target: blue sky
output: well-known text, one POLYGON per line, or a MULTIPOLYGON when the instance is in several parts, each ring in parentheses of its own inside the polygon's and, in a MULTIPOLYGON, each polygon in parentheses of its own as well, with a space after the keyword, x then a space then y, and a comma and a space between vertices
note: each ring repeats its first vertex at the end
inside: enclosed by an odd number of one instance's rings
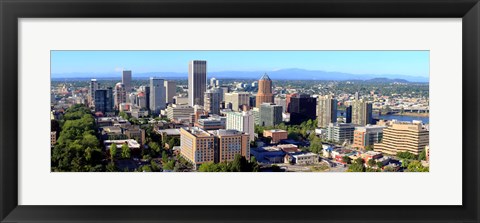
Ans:
POLYGON ((95 74, 110 73, 117 73, 124 69, 129 69, 136 73, 157 72, 179 72, 186 73, 188 69, 188 62, 194 59, 207 60, 208 72, 229 71, 258 71, 265 72, 282 69, 295 68, 310 70, 335 71, 356 74, 383 74, 386 78, 390 74, 398 74, 423 77, 429 77, 429 51, 51 51, 51 74, 81 73, 95 74))

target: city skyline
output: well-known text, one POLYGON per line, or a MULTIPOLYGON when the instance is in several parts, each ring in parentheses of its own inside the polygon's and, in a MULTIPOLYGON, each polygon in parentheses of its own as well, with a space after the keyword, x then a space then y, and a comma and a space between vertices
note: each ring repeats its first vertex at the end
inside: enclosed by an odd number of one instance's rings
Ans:
POLYGON ((247 72, 273 72, 288 69, 299 69, 311 71, 337 72, 358 75, 372 75, 381 77, 392 78, 399 75, 428 78, 429 74, 429 51, 51 51, 51 71, 52 77, 77 77, 82 73, 93 75, 98 77, 109 76, 127 70, 132 70, 133 74, 152 73, 158 72, 162 73, 188 73, 188 62, 192 60, 206 60, 210 62, 206 72, 226 72, 230 71, 247 72))

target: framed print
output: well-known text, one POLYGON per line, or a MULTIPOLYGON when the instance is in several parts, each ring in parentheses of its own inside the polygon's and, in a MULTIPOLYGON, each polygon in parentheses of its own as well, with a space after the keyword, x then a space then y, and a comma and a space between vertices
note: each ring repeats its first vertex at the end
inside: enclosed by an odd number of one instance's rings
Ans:
POLYGON ((84 0, 50 1, 1 1, 1 110, 0 114, 1 182, 0 216, 3 222, 95 222, 99 221, 132 222, 216 221, 223 222, 276 222, 281 221, 318 222, 356 222, 375 221, 406 222, 478 222, 479 185, 478 120, 478 44, 479 6, 477 1, 321 1, 161 1, 90 1, 84 0))

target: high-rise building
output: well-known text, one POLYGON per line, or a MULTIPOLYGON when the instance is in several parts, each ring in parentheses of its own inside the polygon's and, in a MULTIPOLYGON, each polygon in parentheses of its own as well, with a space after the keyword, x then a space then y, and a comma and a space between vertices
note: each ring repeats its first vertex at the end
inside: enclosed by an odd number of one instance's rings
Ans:
POLYGON ((277 106, 278 105, 282 106, 282 112, 286 112, 286 99, 284 98, 276 97, 274 98, 274 102, 277 106))
POLYGON ((299 95, 296 93, 292 93, 294 94, 287 94, 286 97, 286 112, 289 113, 290 113, 289 108, 291 100, 292 97, 296 97, 299 95))
POLYGON ((198 60, 194 60, 189 62, 188 79, 188 91, 189 105, 193 107, 195 105, 199 105, 204 106, 204 94, 206 90, 207 80, 206 82, 207 70, 207 61, 198 60))
POLYGON ((220 93, 218 89, 216 88, 214 89, 210 89, 205 92, 204 97, 204 107, 205 111, 211 114, 220 114, 220 93))
POLYGON ((114 94, 114 106, 117 110, 118 109, 120 108, 120 104, 125 103, 126 103, 126 92, 125 87, 123 83, 118 83, 115 85, 114 94))
POLYGON ((245 105, 249 105, 249 101, 250 93, 248 92, 233 92, 229 93, 225 93, 224 96, 224 100, 226 104, 231 103, 232 107, 232 110, 237 111, 241 111, 244 104, 245 105))
POLYGON ((363 100, 354 100, 352 106, 352 123, 356 125, 364 126, 368 124, 375 124, 373 123, 372 112, 372 104, 363 100))
POLYGON ((234 160, 235 155, 239 154, 243 156, 248 160, 250 160, 250 146, 249 135, 240 131, 231 129, 221 129, 208 132, 215 136, 215 142, 214 162, 218 163, 219 162, 230 161, 234 160))
POLYGON ((150 109, 153 114, 159 114, 161 110, 166 108, 165 89, 164 83, 164 79, 157 78, 151 77, 150 80, 150 109))
POLYGON ((124 85, 127 93, 130 93, 132 90, 132 72, 129 70, 124 70, 122 73, 122 82, 124 85))
POLYGON ((318 97, 317 106, 317 112, 318 120, 317 118, 318 124, 317 124, 319 128, 326 128, 330 123, 334 123, 337 122, 337 101, 333 96, 329 95, 324 95, 326 96, 320 96, 318 97))
POLYGON ((245 111, 243 112, 228 112, 227 115, 227 120, 226 129, 233 129, 244 132, 244 133, 249 134, 250 140, 250 141, 254 141, 255 139, 254 134, 254 116, 250 111, 246 112, 245 111))
POLYGON ((176 85, 175 81, 169 80, 165 80, 164 82, 164 86, 166 91, 166 95, 165 100, 166 98, 166 103, 172 104, 173 102, 173 98, 176 94, 176 85))
POLYGON ((95 91, 99 89, 99 85, 96 79, 91 79, 89 87, 89 92, 88 98, 89 106, 94 106, 95 95, 95 91))
POLYGON ((206 162, 213 162, 217 163, 227 161, 233 161, 236 154, 244 156, 248 161, 250 157, 248 135, 236 130, 222 130, 205 131, 197 127, 191 127, 189 128, 180 128, 180 138, 181 156, 196 166, 206 162))
POLYGON ((352 123, 352 106, 350 105, 346 107, 345 112, 345 122, 348 123, 352 123))
POLYGON ((390 126, 389 126, 383 130, 383 135, 381 143, 374 144, 374 151, 380 152, 391 155, 395 155, 399 152, 409 152, 415 155, 419 155, 425 148, 429 143, 429 132, 425 126, 420 122, 395 122, 390 126))
POLYGON ((108 90, 104 89, 100 89, 95 91, 95 97, 94 104, 96 113, 97 112, 101 112, 104 114, 111 111, 111 106, 109 109, 108 104, 109 104, 108 102, 109 98, 107 98, 108 92, 108 90))
POLYGON ((260 125, 260 108, 254 107, 249 111, 253 114, 254 118, 254 124, 256 125, 260 125))
POLYGON ((146 96, 145 92, 142 91, 137 93, 137 98, 136 105, 140 108, 147 108, 147 103, 146 96))
POLYGON ((282 112, 283 108, 282 106, 271 103, 263 103, 260 107, 260 125, 263 126, 274 126, 279 124, 282 123, 282 112))
POLYGON ((365 149, 366 146, 372 146, 376 143, 380 143, 382 141, 383 133, 383 129, 387 127, 385 126, 369 125, 362 127, 356 127, 354 133, 354 138, 353 147, 361 149, 365 149))
POLYGON ((150 87, 148 86, 140 86, 139 89, 140 92, 144 92, 145 96, 145 108, 150 109, 150 87))
POLYGON ((317 102, 316 98, 310 97, 310 95, 306 94, 297 94, 297 95, 290 97, 289 109, 290 115, 290 123, 293 124, 300 124, 305 121, 311 120, 315 120, 316 118, 316 106, 317 102))
POLYGON ((349 123, 330 123, 327 128, 327 139, 339 143, 343 143, 347 142, 348 143, 352 143, 354 138, 354 133, 355 127, 353 124, 349 123))
POLYGON ((274 98, 272 90, 272 81, 266 73, 259 79, 258 84, 258 92, 256 98, 256 107, 260 108, 260 106, 264 103, 274 103, 274 98))
POLYGON ((180 139, 181 155, 187 160, 195 165, 199 165, 205 162, 214 162, 215 143, 215 139, 213 135, 197 127, 192 127, 190 128, 180 128, 180 139))

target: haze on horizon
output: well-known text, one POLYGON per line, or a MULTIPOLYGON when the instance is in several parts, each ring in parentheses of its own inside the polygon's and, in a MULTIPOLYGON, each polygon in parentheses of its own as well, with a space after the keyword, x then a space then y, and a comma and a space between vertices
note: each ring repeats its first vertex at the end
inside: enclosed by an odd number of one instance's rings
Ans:
POLYGON ((132 70, 133 74, 152 73, 187 73, 189 60, 207 60, 208 73, 233 71, 242 72, 273 72, 285 69, 299 69, 315 71, 337 72, 361 75, 377 75, 388 78, 395 78, 399 75, 428 78, 429 74, 429 51, 105 51, 51 51, 51 73, 53 78, 58 76, 67 77, 76 77, 80 74, 94 74, 98 77, 120 74, 122 70, 132 70))

